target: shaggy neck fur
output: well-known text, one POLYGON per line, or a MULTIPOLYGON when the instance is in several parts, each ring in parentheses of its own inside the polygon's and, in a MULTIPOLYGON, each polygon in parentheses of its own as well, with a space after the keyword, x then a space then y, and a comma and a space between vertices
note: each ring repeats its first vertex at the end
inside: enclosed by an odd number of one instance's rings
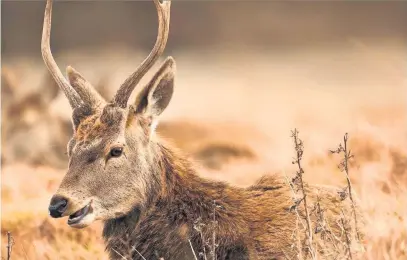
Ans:
MULTIPOLYGON (((215 232, 218 237, 227 238, 222 240, 222 244, 230 244, 236 251, 245 251, 239 248, 239 242, 248 231, 247 223, 240 211, 244 193, 238 188, 231 187, 221 182, 214 182, 205 180, 197 176, 190 162, 163 145, 157 144, 157 154, 156 169, 152 169, 161 178, 155 178, 157 182, 149 187, 146 206, 135 208, 125 217, 110 220, 105 223, 103 234, 112 258, 119 250, 122 254, 136 246, 138 251, 147 259, 156 259, 158 255, 167 259, 175 259, 174 255, 180 257, 179 252, 186 251, 192 252, 188 244, 188 238, 197 249, 202 249, 204 244, 202 240, 209 241, 215 232), (153 246, 156 250, 152 250, 153 246)), ((218 250, 217 254, 229 254, 218 250)), ((136 255, 131 254, 132 259, 138 259, 136 255)))
MULTIPOLYGON (((158 145, 151 149, 156 149, 153 157, 156 162, 150 164, 154 174, 148 187, 147 203, 142 207, 136 208, 123 218, 110 220, 105 223, 104 234, 111 259, 146 259, 150 260, 167 259, 188 260, 193 259, 191 244, 195 253, 206 252, 207 258, 211 258, 210 254, 215 237, 216 249, 216 260, 263 260, 295 258, 298 253, 292 243, 300 241, 305 247, 306 237, 302 231, 294 238, 297 216, 306 216, 302 207, 296 207, 298 214, 293 209, 293 200, 290 186, 278 175, 265 175, 250 187, 244 189, 231 186, 221 182, 210 181, 199 177, 194 171, 191 163, 166 146, 158 145)), ((334 235, 343 240, 343 229, 336 220, 342 209, 346 216, 352 211, 349 201, 342 201, 338 195, 339 189, 306 185, 304 189, 311 204, 319 203, 325 205, 324 217, 334 235)), ((334 247, 318 247, 318 254, 329 254, 334 247)), ((313 226, 317 226, 318 215, 313 214, 309 217, 313 226)), ((323 242, 323 236, 314 236, 315 241, 323 242)), ((199 256, 199 260, 206 258, 199 256)))

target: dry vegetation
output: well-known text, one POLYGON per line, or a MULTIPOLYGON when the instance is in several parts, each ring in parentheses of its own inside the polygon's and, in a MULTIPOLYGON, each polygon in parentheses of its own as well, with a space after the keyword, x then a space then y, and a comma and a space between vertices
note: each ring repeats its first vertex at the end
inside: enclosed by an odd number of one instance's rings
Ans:
MULTIPOLYGON (((248 186, 266 172, 285 172, 296 196, 293 202, 294 207, 304 207, 306 196, 296 184, 308 183, 331 184, 343 187, 343 198, 357 200, 365 216, 363 222, 353 216, 337 216, 350 243, 338 245, 331 259, 407 259, 407 142, 404 123, 407 117, 403 88, 405 77, 396 65, 401 52, 396 47, 384 54, 389 47, 361 48, 357 46, 344 50, 340 49, 311 54, 305 53, 287 54, 261 57, 254 53, 238 58, 227 54, 197 58, 190 54, 175 55, 179 68, 174 98, 157 130, 164 137, 171 140, 180 148, 188 152, 200 167, 202 175, 227 181, 240 186, 248 186), (359 239, 357 231, 348 229, 349 222, 355 222, 366 235, 359 239), (299 140, 297 131, 290 138, 290 130, 296 127, 302 133, 299 140), (347 141, 343 139, 345 133, 349 133, 347 141)), ((45 70, 28 72, 23 61, 6 64, 2 68, 2 160, 2 237, 1 252, 4 259, 7 252, 7 231, 11 231, 14 241, 11 259, 107 259, 101 237, 101 222, 82 230, 75 230, 67 226, 64 219, 50 219, 47 215, 48 202, 64 174, 65 146, 70 133, 68 106, 57 92, 44 97, 44 89, 56 87, 47 80, 45 70)), ((292 246, 308 246, 310 254, 308 258, 315 258, 315 247, 322 246, 313 244, 312 236, 326 236, 326 243, 336 243, 324 224, 323 205, 308 205, 309 214, 318 219, 318 225, 312 225, 305 219, 298 220, 298 231, 308 235, 309 244, 292 246)), ((116 89, 117 83, 138 63, 137 59, 128 64, 118 54, 114 61, 124 66, 124 70, 108 78, 96 79, 95 83, 107 81, 101 88, 111 85, 116 89)), ((85 75, 94 73, 89 65, 87 71, 77 66, 85 75)), ((97 60, 88 64, 100 64, 97 60)))

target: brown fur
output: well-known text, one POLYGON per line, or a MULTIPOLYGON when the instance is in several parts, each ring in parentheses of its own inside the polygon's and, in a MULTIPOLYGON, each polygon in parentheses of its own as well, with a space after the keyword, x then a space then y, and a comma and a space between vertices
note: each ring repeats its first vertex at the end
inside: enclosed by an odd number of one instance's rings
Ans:
MULTIPOLYGON (((197 222, 205 224, 202 230, 204 239, 210 240, 214 231, 218 247, 216 251, 217 259, 281 259, 287 256, 294 257, 295 251, 292 245, 296 243, 292 236, 295 230, 296 213, 290 210, 293 204, 290 188, 282 177, 278 175, 271 175, 265 176, 252 186, 246 189, 234 187, 222 182, 215 182, 203 179, 195 173, 190 162, 166 146, 157 145, 159 159, 155 172, 164 175, 165 182, 160 184, 165 192, 160 194, 155 190, 147 191, 153 202, 149 207, 143 210, 136 208, 130 213, 124 217, 107 221, 103 233, 106 240, 111 259, 120 259, 120 255, 127 256, 130 252, 133 259, 142 259, 132 246, 147 259, 191 259, 191 249, 188 242, 190 239, 196 252, 201 252, 204 247, 200 232, 195 229, 197 222), (215 217, 217 224, 214 230, 210 226, 213 220, 214 202, 216 202, 215 217)), ((335 188, 316 187, 307 188, 311 203, 315 203, 317 191, 322 200, 321 205, 327 205, 326 219, 337 236, 341 237, 340 227, 336 222, 341 209, 349 213, 350 205, 340 200, 335 188)), ((329 252, 330 248, 326 247, 319 253, 329 252)))

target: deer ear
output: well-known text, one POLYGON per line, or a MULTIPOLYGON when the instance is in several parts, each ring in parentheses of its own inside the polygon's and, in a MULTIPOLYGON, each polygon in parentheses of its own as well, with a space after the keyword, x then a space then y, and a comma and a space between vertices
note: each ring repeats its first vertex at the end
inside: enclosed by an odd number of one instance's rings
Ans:
POLYGON ((141 113, 151 117, 152 120, 159 116, 167 107, 172 97, 174 88, 174 79, 176 68, 175 60, 171 57, 168 57, 161 66, 150 81, 140 93, 137 97, 135 104, 136 109, 136 113, 141 113))

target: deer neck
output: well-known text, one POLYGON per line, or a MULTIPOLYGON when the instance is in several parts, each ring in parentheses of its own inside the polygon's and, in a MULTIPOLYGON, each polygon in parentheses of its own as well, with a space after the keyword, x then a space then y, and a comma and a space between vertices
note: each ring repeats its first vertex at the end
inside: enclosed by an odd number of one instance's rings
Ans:
POLYGON ((161 169, 161 192, 156 201, 153 207, 156 209, 165 211, 169 214, 174 214, 183 215, 187 220, 196 219, 212 219, 214 210, 218 211, 227 208, 230 210, 238 209, 244 195, 241 188, 233 187, 222 182, 210 180, 200 177, 196 172, 191 162, 187 159, 170 148, 166 146, 160 145, 161 158, 160 163, 161 169))
POLYGON ((192 234, 191 239, 201 248, 199 234, 207 236, 212 233, 214 227, 212 224, 216 222, 216 233, 222 237, 227 237, 232 241, 239 241, 247 231, 247 225, 244 217, 242 204, 245 194, 242 189, 233 187, 221 182, 207 180, 198 176, 195 171, 191 162, 167 146, 157 144, 157 152, 155 174, 159 184, 149 199, 150 203, 143 208, 136 208, 121 219, 112 220, 105 222, 104 237, 108 242, 117 237, 129 236, 132 232, 134 241, 142 240, 146 236, 157 236, 161 238, 167 235, 165 227, 179 230, 184 240, 186 234, 192 234), (200 233, 195 232, 195 227, 202 228, 200 233))

